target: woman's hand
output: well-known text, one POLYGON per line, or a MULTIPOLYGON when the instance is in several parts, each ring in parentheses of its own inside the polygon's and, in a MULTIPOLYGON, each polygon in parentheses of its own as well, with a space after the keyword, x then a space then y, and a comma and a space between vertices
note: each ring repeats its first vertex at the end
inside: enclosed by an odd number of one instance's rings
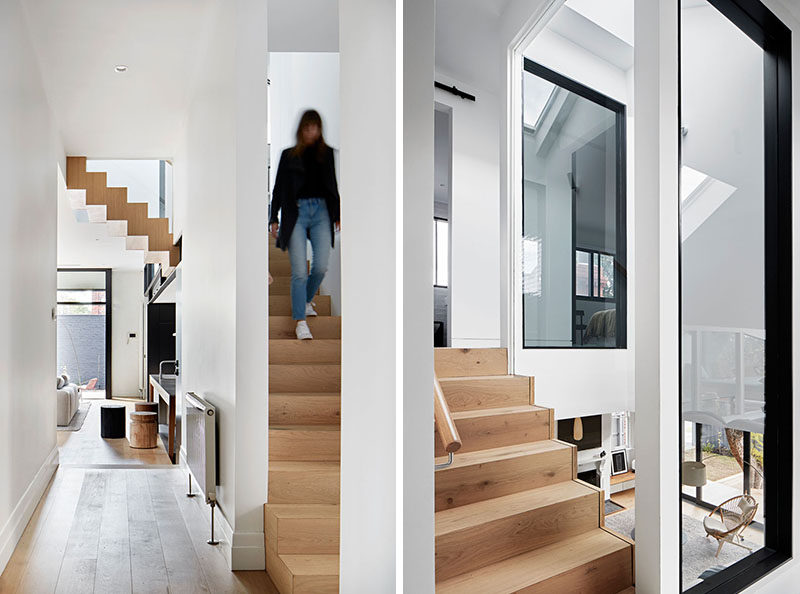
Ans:
POLYGON ((277 238, 278 234, 279 224, 277 223, 272 223, 270 226, 270 233, 273 238, 277 238))

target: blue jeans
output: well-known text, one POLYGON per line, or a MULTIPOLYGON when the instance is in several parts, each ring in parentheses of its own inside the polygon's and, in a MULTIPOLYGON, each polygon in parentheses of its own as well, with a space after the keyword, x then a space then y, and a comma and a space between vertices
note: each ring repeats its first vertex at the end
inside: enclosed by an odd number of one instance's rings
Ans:
POLYGON ((298 217, 288 244, 289 256, 292 270, 291 289, 292 315, 294 320, 305 320, 305 303, 310 303, 317 291, 327 271, 331 248, 331 237, 330 220, 325 200, 320 198, 298 199, 298 217), (310 238, 312 250, 312 262, 310 276, 307 272, 307 238, 310 238))

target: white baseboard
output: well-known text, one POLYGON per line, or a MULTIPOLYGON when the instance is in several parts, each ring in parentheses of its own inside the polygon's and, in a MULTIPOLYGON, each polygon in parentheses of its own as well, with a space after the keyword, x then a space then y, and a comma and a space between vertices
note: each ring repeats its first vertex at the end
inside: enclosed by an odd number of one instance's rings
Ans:
POLYGON ((38 471, 18 502, 5 525, 0 532, 0 574, 4 570, 14 551, 18 542, 21 537, 53 474, 58 467, 59 457, 58 447, 54 447, 38 471))
MULTIPOLYGON (((234 532, 222 510, 217 506, 215 510, 215 538, 230 543, 230 547, 225 548, 227 560, 230 570, 265 570, 265 549, 263 532, 234 532)), ((188 474, 189 470, 186 464, 186 451, 182 445, 180 451, 180 465, 188 474)))

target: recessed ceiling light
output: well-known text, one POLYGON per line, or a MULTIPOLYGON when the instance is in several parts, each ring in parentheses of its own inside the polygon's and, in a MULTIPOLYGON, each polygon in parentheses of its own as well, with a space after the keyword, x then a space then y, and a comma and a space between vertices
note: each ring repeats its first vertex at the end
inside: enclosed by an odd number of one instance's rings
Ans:
POLYGON ((121 64, 120 65, 116 65, 114 68, 115 72, 119 73, 123 73, 127 71, 128 69, 129 68, 125 65, 121 64))

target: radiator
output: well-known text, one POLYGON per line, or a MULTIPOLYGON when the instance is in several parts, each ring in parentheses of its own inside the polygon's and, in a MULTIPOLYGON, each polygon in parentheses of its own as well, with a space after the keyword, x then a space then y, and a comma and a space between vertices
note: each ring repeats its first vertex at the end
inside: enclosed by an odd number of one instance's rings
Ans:
POLYGON ((186 465, 205 495, 207 503, 214 505, 216 501, 217 469, 216 416, 215 407, 191 391, 185 394, 186 411, 185 415, 186 431, 186 465))

